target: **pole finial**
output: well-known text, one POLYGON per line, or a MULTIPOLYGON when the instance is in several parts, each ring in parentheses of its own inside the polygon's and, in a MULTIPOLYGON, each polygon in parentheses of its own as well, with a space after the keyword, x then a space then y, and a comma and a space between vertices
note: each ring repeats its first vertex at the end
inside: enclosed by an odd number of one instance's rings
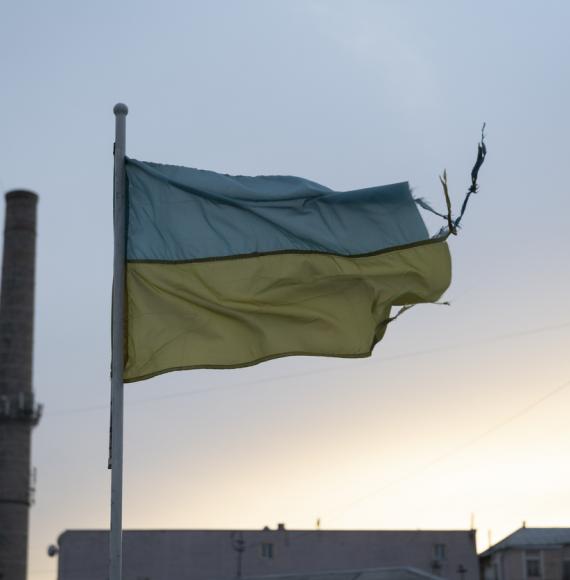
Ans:
POLYGON ((121 115, 125 115, 125 117, 128 113, 128 108, 126 104, 122 103, 118 103, 114 106, 113 111, 116 116, 121 115))

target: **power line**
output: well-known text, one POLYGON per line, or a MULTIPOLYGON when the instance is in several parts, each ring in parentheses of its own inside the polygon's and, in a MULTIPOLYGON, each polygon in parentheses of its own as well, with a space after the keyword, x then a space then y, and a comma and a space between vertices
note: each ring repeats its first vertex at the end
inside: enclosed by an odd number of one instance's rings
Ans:
POLYGON ((456 344, 409 352, 398 355, 394 355, 382 358, 383 361, 390 360, 396 360, 413 356, 417 356, 442 352, 446 352, 452 350, 456 350, 472 346, 483 345, 491 343, 501 342, 507 340, 524 336, 528 336, 550 331, 563 329, 570 326, 570 322, 565 322, 559 324, 540 327, 532 329, 511 332, 474 340, 461 342, 456 344))
POLYGON ((337 516, 349 510, 354 506, 369 499, 374 496, 389 488, 404 482, 417 476, 434 466, 461 452, 467 448, 472 446, 491 434, 522 417, 526 415, 542 403, 566 389, 570 384, 570 380, 567 380, 523 408, 521 410, 477 435, 464 443, 424 464, 417 469, 400 478, 385 484, 347 504, 335 512, 337 516))
MULTIPOLYGON (((325 517, 334 518, 348 511, 358 504, 366 501, 385 490, 414 478, 436 465, 463 451, 488 436, 529 413, 539 405, 563 391, 570 385, 570 380, 567 380, 523 408, 519 411, 480 433, 452 450, 438 456, 402 477, 387 483, 325 515, 325 517)), ((459 349, 479 344, 494 343, 522 336, 527 336, 560 329, 570 326, 570 321, 559 324, 506 333, 472 341, 467 341, 458 344, 410 352, 381 358, 379 362, 394 360, 459 349)), ((289 374, 273 378, 268 381, 263 379, 233 386, 209 387, 198 389, 188 392, 175 393, 132 402, 131 405, 143 404, 160 400, 191 396, 208 392, 247 387, 252 385, 333 371, 339 369, 325 368, 306 372, 289 374)), ((91 411, 96 410, 108 410, 108 405, 98 405, 55 413, 51 416, 91 411)), ((319 532, 319 530, 308 530, 301 534, 295 535, 295 539, 319 532)), ((261 542, 246 547, 250 549, 257 547, 261 542)))
MULTIPOLYGON (((387 483, 327 514, 325 512, 325 517, 334 518, 348 511, 358 504, 368 500, 378 494, 391 487, 396 486, 420 475, 432 467, 442 462, 472 446, 488 436, 529 413, 541 404, 565 390, 570 384, 570 379, 554 388, 516 412, 453 449, 438 456, 402 477, 387 483)), ((319 533, 321 530, 308 530, 295 536, 295 540, 310 534, 319 533)), ((258 547, 263 542, 258 542, 243 548, 247 550, 258 547)), ((533 331, 525 331, 524 334, 528 334, 531 332, 537 332, 544 329, 536 329, 533 331)), ((555 328, 569 325, 565 324, 559 325, 555 328)), ((320 515, 319 519, 324 519, 320 515)))
MULTIPOLYGON (((490 344, 524 336, 528 336, 570 327, 570 321, 562 323, 506 333, 475 340, 461 342, 453 345, 448 345, 393 355, 379 357, 358 362, 360 366, 367 364, 376 364, 408 358, 456 350, 473 346, 490 344)), ((164 395, 156 396, 129 402, 128 407, 147 404, 152 402, 176 398, 189 397, 206 393, 245 388, 257 385, 330 372, 339 372, 338 368, 325 367, 318 369, 273 377, 269 379, 259 379, 235 385, 226 385, 211 387, 206 387, 164 395)), ((44 417, 63 416, 96 411, 108 411, 109 404, 96 405, 58 411, 51 413, 44 413, 44 417)))
MULTIPOLYGON (((558 394, 570 386, 570 379, 569 379, 546 393, 517 412, 491 427, 485 430, 452 450, 442 454, 426 463, 402 477, 387 483, 364 495, 344 505, 324 516, 333 519, 353 508, 356 505, 369 499, 391 487, 398 485, 416 477, 436 465, 463 451, 488 436, 529 413, 544 402, 558 394)), ((320 530, 308 530, 295 536, 295 539, 311 534, 315 534, 320 532, 320 530)), ((261 544, 261 542, 248 546, 248 549, 254 548, 261 544)), ((319 518, 322 522, 323 517, 319 515, 319 518)))

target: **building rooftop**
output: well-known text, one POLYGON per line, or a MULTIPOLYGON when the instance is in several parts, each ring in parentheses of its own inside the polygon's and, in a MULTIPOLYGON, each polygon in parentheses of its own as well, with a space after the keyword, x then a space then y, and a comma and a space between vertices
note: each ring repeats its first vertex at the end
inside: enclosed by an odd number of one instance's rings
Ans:
POLYGON ((498 551, 511 548, 536 548, 544 546, 558 546, 566 544, 570 544, 570 528, 534 528, 522 527, 491 547, 481 554, 482 558, 498 551))

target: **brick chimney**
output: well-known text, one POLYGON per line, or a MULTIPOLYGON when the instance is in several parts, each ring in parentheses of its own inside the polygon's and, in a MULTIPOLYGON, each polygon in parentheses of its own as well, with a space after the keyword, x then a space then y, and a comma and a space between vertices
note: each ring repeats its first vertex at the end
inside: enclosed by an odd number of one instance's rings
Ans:
POLYGON ((29 510, 31 502, 30 468, 31 430, 39 421, 41 409, 35 402, 32 387, 36 228, 36 212, 38 197, 34 192, 18 190, 7 193, 0 302, 0 574, 0 580, 26 580, 28 542, 29 510))

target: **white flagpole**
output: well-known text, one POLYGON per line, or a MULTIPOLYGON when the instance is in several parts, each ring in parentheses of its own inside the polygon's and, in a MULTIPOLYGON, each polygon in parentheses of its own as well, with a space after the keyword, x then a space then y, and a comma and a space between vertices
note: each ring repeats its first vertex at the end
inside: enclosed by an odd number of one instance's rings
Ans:
POLYGON ((125 171, 126 119, 129 110, 125 104, 117 103, 113 110, 115 117, 114 172, 114 258, 112 328, 111 402, 111 455, 110 459, 111 471, 111 514, 109 580, 122 580, 122 498, 123 476, 123 401, 124 331, 126 215, 125 191, 126 187, 125 171))

